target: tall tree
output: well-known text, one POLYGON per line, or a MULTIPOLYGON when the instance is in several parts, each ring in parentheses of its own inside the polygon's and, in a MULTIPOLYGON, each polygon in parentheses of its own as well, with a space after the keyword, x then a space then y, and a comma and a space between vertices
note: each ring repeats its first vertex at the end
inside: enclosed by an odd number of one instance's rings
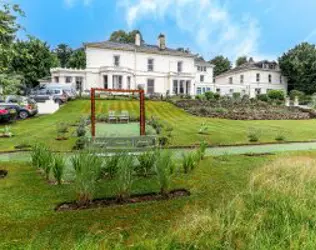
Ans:
POLYGON ((80 48, 78 49, 73 51, 73 52, 70 57, 68 62, 67 67, 72 68, 81 69, 85 69, 86 67, 86 56, 84 48, 80 48))
POLYGON ((241 56, 237 58, 236 63, 236 67, 240 66, 248 62, 248 60, 247 56, 241 56))
POLYGON ((294 89, 305 92, 307 94, 312 94, 316 92, 316 48, 314 44, 310 44, 305 42, 298 45, 294 48, 283 54, 279 59, 279 64, 283 75, 287 77, 288 81, 288 89, 289 91, 294 89))
POLYGON ((222 56, 217 56, 211 60, 210 61, 211 64, 215 65, 214 70, 214 76, 217 76, 231 69, 232 67, 230 60, 221 55, 222 56))
POLYGON ((22 27, 17 22, 17 17, 24 16, 24 12, 20 9, 19 5, 13 5, 0 1, 0 73, 4 73, 8 68, 13 52, 12 45, 16 35, 16 32, 22 27))
POLYGON ((142 35, 139 30, 134 30, 130 32, 126 32, 123 30, 113 31, 112 33, 109 40, 114 42, 129 43, 135 43, 135 38, 137 33, 139 33, 141 38, 141 41, 144 42, 142 35))
POLYGON ((50 68, 58 66, 58 59, 50 50, 49 46, 44 42, 40 40, 33 37, 28 37, 28 40, 24 41, 18 40, 14 43, 13 48, 15 52, 10 65, 10 71, 16 74, 23 76, 25 83, 28 87, 32 87, 38 84, 39 79, 50 75, 50 68))
POLYGON ((58 58, 60 62, 60 66, 63 68, 67 67, 67 65, 73 52, 73 50, 66 44, 59 44, 55 50, 54 51, 54 52, 58 58))

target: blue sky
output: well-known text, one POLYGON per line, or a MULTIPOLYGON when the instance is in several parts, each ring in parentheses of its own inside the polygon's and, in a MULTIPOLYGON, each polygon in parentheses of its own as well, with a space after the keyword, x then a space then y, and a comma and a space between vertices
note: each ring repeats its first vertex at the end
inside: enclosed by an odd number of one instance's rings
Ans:
MULTIPOLYGON (((202 54, 207 60, 218 54, 223 54, 233 60, 238 56, 243 55, 252 56, 256 59, 275 59, 288 49, 301 42, 306 41, 316 44, 316 0, 310 0, 172 0, 26 0, 11 0, 11 2, 18 3, 26 13, 26 18, 21 19, 21 23, 25 28, 27 33, 36 36, 54 46, 60 43, 66 43, 74 47, 79 47, 83 42, 102 41, 108 39, 111 32, 118 29, 131 30, 135 28, 141 30, 146 42, 155 45, 158 34, 162 32, 166 35, 168 47, 189 47, 193 52, 202 54)), ((19 36, 23 38, 24 34, 20 32, 19 36)))

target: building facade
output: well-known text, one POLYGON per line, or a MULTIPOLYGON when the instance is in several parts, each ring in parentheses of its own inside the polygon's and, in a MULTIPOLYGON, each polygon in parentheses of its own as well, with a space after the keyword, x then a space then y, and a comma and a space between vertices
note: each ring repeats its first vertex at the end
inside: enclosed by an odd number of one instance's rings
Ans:
POLYGON ((158 36, 158 45, 149 45, 142 43, 139 33, 135 39, 135 44, 127 44, 107 41, 96 43, 86 43, 85 47, 87 62, 86 70, 81 70, 58 68, 51 69, 51 73, 52 77, 51 82, 72 84, 76 87, 77 91, 88 91, 92 88, 125 89, 134 89, 143 88, 148 95, 154 94, 171 95, 194 95, 199 92, 205 92, 211 90, 213 82, 213 66, 188 51, 171 49, 166 47, 166 40, 164 35, 158 36))
POLYGON ((212 91, 219 93, 221 95, 231 95, 234 93, 239 93, 242 95, 249 95, 250 97, 254 97, 259 94, 266 94, 270 90, 281 90, 287 93, 287 79, 281 73, 279 66, 276 62, 265 61, 255 62, 251 59, 249 62, 242 65, 226 72, 216 77, 214 85, 212 91))

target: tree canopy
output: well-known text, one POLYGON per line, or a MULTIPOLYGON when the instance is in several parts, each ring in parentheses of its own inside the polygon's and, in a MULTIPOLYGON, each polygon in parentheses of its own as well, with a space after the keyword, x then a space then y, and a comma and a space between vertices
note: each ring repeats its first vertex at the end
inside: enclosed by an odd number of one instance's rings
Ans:
POLYGON ((225 56, 219 55, 221 56, 217 56, 211 60, 210 59, 210 63, 214 65, 214 76, 217 76, 231 69, 232 67, 232 65, 229 59, 224 57, 225 56))
POLYGON ((58 66, 59 63, 57 58, 50 50, 49 46, 44 42, 36 38, 29 36, 28 40, 22 41, 23 40, 18 40, 13 44, 13 48, 15 52, 9 67, 9 71, 14 73, 18 75, 22 75, 27 86, 30 87, 37 85, 39 79, 50 75, 50 68, 58 66))
POLYGON ((85 69, 86 67, 86 56, 84 48, 80 48, 78 49, 73 51, 71 55, 67 64, 67 67, 72 68, 81 69, 85 69))
POLYGON ((113 31, 112 33, 109 40, 114 42, 129 43, 135 43, 135 38, 137 33, 139 33, 141 38, 141 42, 144 42, 141 32, 137 30, 134 30, 130 32, 126 32, 123 30, 113 31))
POLYGON ((63 68, 67 67, 67 65, 71 56, 73 52, 72 48, 66 44, 63 43, 63 44, 56 45, 58 46, 54 49, 54 52, 59 60, 60 64, 61 67, 63 68))
POLYGON ((247 56, 241 56, 237 58, 236 63, 236 67, 240 66, 248 62, 248 60, 247 56))
POLYGON ((294 48, 283 54, 279 59, 279 64, 283 75, 288 78, 288 90, 290 91, 294 89, 305 92, 307 94, 312 94, 316 92, 316 49, 315 45, 304 42, 298 45, 294 48))

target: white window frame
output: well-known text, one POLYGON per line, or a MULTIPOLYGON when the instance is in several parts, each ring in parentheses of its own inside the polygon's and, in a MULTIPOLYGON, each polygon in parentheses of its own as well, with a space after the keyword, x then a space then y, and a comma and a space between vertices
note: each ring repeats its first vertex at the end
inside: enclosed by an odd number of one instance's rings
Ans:
POLYGON ((183 72, 183 61, 178 61, 177 64, 177 72, 179 73, 183 72))
POLYGON ((261 77, 260 73, 256 73, 256 82, 259 82, 260 84, 261 78, 261 77))
POLYGON ((148 58, 147 63, 147 71, 151 72, 154 71, 154 59, 152 58, 148 58))
POLYGON ((147 79, 147 94, 154 94, 155 92, 155 80, 153 79, 147 79), (149 89, 149 84, 152 83, 152 85, 149 89), (150 88, 152 88, 152 91, 149 91, 150 88))
POLYGON ((233 77, 229 77, 229 84, 233 84, 233 77))
POLYGON ((200 82, 204 82, 205 78, 205 76, 204 75, 200 75, 200 82))
POLYGON ((240 83, 243 84, 244 82, 244 75, 240 75, 240 83))
POLYGON ((71 76, 66 76, 65 79, 65 83, 72 83, 73 77, 71 76))
POLYGON ((120 55, 114 55, 113 58, 113 65, 116 67, 120 67, 120 55))

